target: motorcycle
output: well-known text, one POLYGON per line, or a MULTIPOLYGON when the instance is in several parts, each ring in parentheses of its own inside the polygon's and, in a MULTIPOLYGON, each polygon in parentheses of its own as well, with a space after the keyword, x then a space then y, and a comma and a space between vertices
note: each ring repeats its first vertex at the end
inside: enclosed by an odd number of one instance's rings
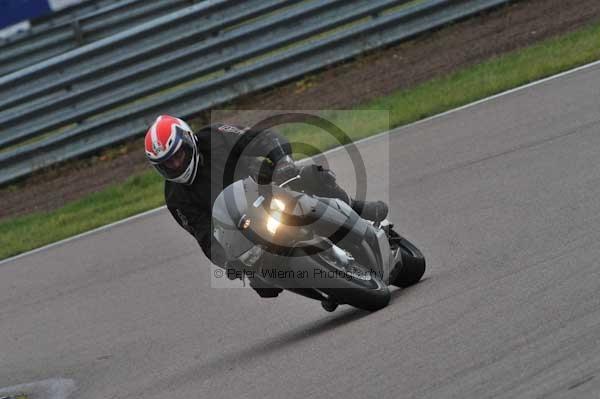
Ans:
POLYGON ((213 206, 213 236, 225 251, 228 267, 234 267, 256 284, 290 291, 321 302, 326 311, 332 312, 341 304, 347 304, 364 310, 375 311, 387 306, 390 300, 389 284, 404 288, 418 283, 425 272, 426 262, 420 250, 396 232, 387 220, 375 223, 362 219, 349 205, 338 199, 322 198, 302 192, 301 176, 299 175, 279 185, 271 184, 259 184, 251 177, 236 181, 224 189, 217 198, 213 206))

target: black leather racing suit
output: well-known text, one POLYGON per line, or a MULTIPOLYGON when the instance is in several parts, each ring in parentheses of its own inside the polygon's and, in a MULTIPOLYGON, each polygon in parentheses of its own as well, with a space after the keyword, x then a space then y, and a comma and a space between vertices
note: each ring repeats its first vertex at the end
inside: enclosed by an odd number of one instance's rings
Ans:
MULTIPOLYGON (((281 135, 273 131, 267 130, 259 132, 246 128, 221 124, 204 127, 195 134, 202 162, 192 183, 188 185, 166 181, 165 188, 166 205, 173 216, 180 225, 195 237, 207 257, 217 266, 225 267, 226 260, 222 248, 212 237, 211 216, 213 203, 224 188, 234 181, 249 176, 256 177, 257 166, 267 159, 265 163, 273 165, 292 151, 289 142, 281 135), (231 171, 233 166, 235 171, 228 176, 226 171, 231 171)), ((339 198, 346 202, 351 201, 346 192, 337 185, 334 174, 326 169, 313 165, 302 170, 304 189, 308 192, 322 197, 339 198)))

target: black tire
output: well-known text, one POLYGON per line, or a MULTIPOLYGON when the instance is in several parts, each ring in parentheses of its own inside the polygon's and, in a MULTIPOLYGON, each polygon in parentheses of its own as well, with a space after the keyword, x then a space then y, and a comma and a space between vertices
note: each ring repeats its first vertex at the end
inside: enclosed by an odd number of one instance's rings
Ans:
POLYGON ((406 288, 419 282, 424 274, 426 269, 426 263, 423 255, 418 248, 417 248, 407 240, 401 237, 399 241, 400 246, 402 262, 401 268, 395 278, 390 284, 403 288, 406 288))
POLYGON ((340 304, 346 304, 364 310, 373 312, 381 309, 387 306, 391 299, 391 294, 388 287, 377 278, 379 287, 369 289, 359 286, 341 289, 336 288, 326 289, 321 289, 321 291, 325 293, 336 302, 340 304))
MULTIPOLYGON (((381 309, 389 304, 391 297, 389 289, 379 277, 370 273, 368 279, 362 279, 349 277, 345 278, 340 277, 336 278, 316 279, 311 282, 313 288, 327 295, 330 299, 339 304, 346 304, 363 310, 374 311, 381 309)), ((316 269, 323 270, 324 275, 328 275, 328 272, 335 274, 339 274, 344 271, 337 265, 329 262, 318 254, 310 256, 298 256, 297 253, 295 257, 291 257, 288 266, 297 273, 301 273, 305 271, 310 275, 314 275, 316 269)), ((365 268, 365 275, 368 274, 365 268)))

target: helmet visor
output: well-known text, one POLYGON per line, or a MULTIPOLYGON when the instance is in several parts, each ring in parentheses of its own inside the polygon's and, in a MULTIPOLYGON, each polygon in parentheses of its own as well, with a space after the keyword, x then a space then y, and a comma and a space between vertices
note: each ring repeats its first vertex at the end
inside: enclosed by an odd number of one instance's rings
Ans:
POLYGON ((180 147, 172 156, 160 163, 154 164, 154 166, 162 176, 168 179, 174 179, 182 175, 188 168, 193 159, 194 151, 192 145, 188 142, 190 141, 183 139, 180 147))

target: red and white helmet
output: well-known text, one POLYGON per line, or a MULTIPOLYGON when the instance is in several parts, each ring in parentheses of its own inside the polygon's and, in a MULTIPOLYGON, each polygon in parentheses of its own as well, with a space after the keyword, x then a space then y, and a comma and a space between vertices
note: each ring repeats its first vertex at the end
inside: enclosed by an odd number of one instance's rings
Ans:
POLYGON ((185 121, 168 115, 162 115, 157 118, 148 131, 145 138, 145 150, 146 156, 150 162, 163 177, 168 180, 179 183, 190 184, 194 180, 200 161, 200 155, 197 146, 196 139, 191 129, 185 121))

